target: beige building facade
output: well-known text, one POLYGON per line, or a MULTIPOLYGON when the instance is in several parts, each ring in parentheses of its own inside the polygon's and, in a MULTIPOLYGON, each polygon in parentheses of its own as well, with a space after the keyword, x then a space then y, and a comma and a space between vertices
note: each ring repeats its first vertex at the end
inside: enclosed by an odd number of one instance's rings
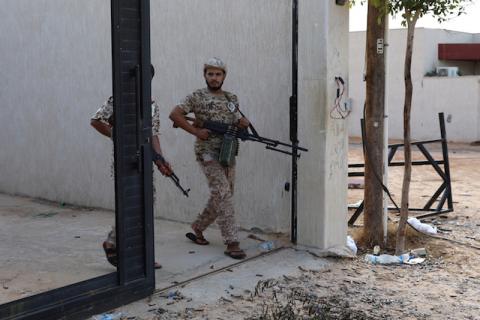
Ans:
MULTIPOLYGON (((438 44, 445 43, 480 43, 480 35, 446 30, 436 29, 417 28, 415 34, 413 60, 412 64, 413 98, 411 123, 412 127, 412 138, 420 140, 436 139, 440 137, 438 122, 438 112, 444 112, 447 122, 446 127, 448 140, 460 142, 471 142, 480 140, 480 61, 461 61, 439 60, 438 55, 438 44), (438 76, 430 76, 436 71, 438 67, 457 67, 461 76, 448 77, 438 76)), ((396 29, 389 32, 387 89, 388 93, 388 116, 389 138, 399 139, 403 138, 403 113, 404 91, 403 71, 406 42, 406 29, 396 29)), ((350 32, 349 83, 349 92, 352 104, 352 111, 349 121, 349 136, 361 136, 360 121, 362 116, 365 97, 365 83, 363 79, 365 60, 365 32, 350 32)))

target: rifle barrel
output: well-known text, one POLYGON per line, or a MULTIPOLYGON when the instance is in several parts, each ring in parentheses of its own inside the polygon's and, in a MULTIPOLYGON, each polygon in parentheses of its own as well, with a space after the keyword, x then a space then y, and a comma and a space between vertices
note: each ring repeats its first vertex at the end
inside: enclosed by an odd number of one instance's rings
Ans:
MULTIPOLYGON (((248 129, 244 129, 243 131, 239 131, 237 137, 243 141, 248 140, 262 143, 267 145, 267 149, 289 154, 291 155, 291 153, 275 148, 279 145, 287 147, 306 152, 308 152, 308 149, 300 146, 295 146, 291 144, 268 138, 253 134, 248 132, 248 129)), ((219 134, 225 134, 228 127, 227 124, 220 123, 216 123, 212 121, 208 121, 203 123, 203 127, 219 134)), ((191 117, 185 116, 185 119, 192 122, 196 122, 196 119, 191 117)))

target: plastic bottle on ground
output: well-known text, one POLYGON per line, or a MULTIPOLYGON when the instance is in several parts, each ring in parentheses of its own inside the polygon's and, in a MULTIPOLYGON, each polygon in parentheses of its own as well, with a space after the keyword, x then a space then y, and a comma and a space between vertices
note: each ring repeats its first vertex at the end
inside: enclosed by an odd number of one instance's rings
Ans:
POLYGON ((92 320, 119 320, 121 319, 123 315, 121 312, 116 312, 118 313, 108 313, 100 315, 93 316, 92 320))
POLYGON ((409 260, 409 254, 405 254, 400 256, 396 256, 392 255, 384 254, 377 256, 371 254, 367 254, 366 256, 365 254, 365 261, 368 262, 375 264, 400 264, 404 262, 409 260))
POLYGON ((274 241, 265 241, 261 243, 257 246, 263 251, 268 251, 272 250, 275 246, 273 242, 274 241))

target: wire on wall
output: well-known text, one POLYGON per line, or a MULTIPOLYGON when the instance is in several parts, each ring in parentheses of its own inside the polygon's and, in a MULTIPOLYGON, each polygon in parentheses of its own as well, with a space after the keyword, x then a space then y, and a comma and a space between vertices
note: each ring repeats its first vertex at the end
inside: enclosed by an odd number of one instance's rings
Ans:
POLYGON ((330 117, 333 119, 344 119, 349 116, 350 112, 351 112, 348 107, 346 103, 343 103, 343 107, 342 104, 343 97, 345 90, 345 84, 343 79, 339 76, 340 77, 335 77, 335 81, 337 86, 336 98, 335 99, 334 105, 330 111, 330 117))

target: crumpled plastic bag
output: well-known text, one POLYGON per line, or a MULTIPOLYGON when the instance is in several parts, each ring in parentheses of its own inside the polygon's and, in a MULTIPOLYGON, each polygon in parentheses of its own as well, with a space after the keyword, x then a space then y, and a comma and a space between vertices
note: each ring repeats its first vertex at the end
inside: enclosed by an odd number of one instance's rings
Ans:
POLYGON ((412 217, 407 220, 407 223, 413 227, 413 228, 422 233, 433 235, 437 234, 437 228, 428 224, 420 222, 417 218, 412 217))
POLYGON ((357 248, 356 244, 354 240, 351 236, 347 236, 347 244, 346 242, 347 247, 351 250, 354 255, 358 254, 357 253, 357 248))

